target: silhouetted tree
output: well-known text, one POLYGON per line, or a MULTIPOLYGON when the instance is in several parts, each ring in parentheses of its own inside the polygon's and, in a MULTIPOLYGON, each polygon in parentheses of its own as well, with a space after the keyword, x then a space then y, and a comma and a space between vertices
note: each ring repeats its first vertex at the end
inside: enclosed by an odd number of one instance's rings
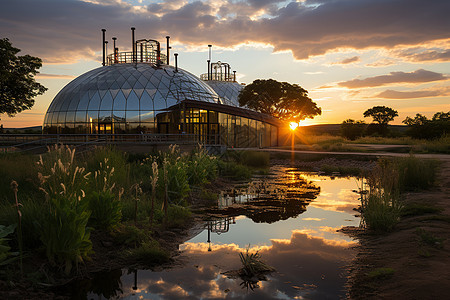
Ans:
POLYGON ((398 115, 397 111, 385 106, 374 106, 363 113, 363 117, 372 117, 374 123, 369 125, 367 130, 369 134, 376 132, 382 135, 387 134, 387 127, 389 122, 393 120, 398 115))
POLYGON ((259 112, 271 115, 282 120, 298 122, 307 118, 312 118, 317 115, 321 115, 321 109, 308 96, 308 92, 297 84, 290 84, 286 82, 279 82, 270 78, 269 80, 256 80, 252 83, 248 85, 240 92, 239 99, 239 104, 242 106, 246 105, 249 108, 259 112))
POLYGON ((418 113, 414 118, 408 116, 402 122, 408 126, 407 134, 412 137, 415 138, 431 139, 438 138, 450 132, 450 111, 446 113, 444 112, 438 112, 430 119, 423 115, 418 113))
POLYGON ((12 46, 6 37, 0 40, 0 114, 5 112, 8 116, 12 116, 24 110, 29 109, 34 105, 34 97, 42 94, 48 89, 35 81, 34 75, 40 72, 36 71, 42 66, 42 59, 28 55, 20 56, 15 55, 21 50, 12 46))
POLYGON ((348 120, 343 121, 341 125, 341 135, 346 138, 352 140, 354 140, 359 137, 363 136, 366 126, 365 122, 362 120, 357 121, 350 119, 346 119, 348 120))

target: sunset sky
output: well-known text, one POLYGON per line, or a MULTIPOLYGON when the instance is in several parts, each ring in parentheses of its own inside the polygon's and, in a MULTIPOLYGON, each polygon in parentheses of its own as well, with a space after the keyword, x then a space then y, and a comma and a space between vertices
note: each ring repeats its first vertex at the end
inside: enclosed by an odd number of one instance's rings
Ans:
POLYGON ((322 109, 322 115, 302 124, 340 123, 345 119, 363 119, 364 110, 377 105, 385 105, 397 110, 399 115, 392 124, 400 124, 406 117, 421 113, 430 117, 437 111, 450 111, 450 0, 315 0, 293 1, 271 0, 207 0, 199 1, 165 0, 0 0, 0 38, 9 38, 13 45, 22 50, 20 55, 29 54, 43 59, 43 65, 36 79, 49 89, 44 95, 37 97, 34 107, 11 118, 1 114, 0 122, 6 128, 41 125, 48 106, 60 89, 77 76, 101 65, 101 29, 105 27, 110 53, 112 48, 111 37, 116 36, 119 51, 131 50, 131 27, 136 27, 136 39, 147 38, 159 40, 165 49, 165 35, 171 35, 172 53, 179 52, 179 66, 197 75, 207 72, 208 44, 212 44, 212 60, 228 62, 237 73, 239 82, 250 83, 256 79, 274 79, 298 84, 309 91, 309 95, 322 109))

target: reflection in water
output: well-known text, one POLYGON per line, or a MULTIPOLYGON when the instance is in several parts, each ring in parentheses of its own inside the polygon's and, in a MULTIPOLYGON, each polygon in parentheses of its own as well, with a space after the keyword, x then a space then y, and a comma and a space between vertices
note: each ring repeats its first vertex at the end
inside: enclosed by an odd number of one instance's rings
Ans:
POLYGON ((116 293, 107 292, 110 298, 139 299, 279 299, 336 299, 345 296, 344 286, 346 281, 342 268, 353 258, 354 252, 348 248, 357 244, 348 237, 335 231, 340 227, 350 225, 358 225, 359 219, 354 217, 352 209, 358 205, 357 195, 350 191, 355 188, 354 179, 338 178, 331 180, 327 177, 305 174, 291 169, 273 168, 273 174, 266 179, 259 178, 247 186, 231 191, 223 192, 217 210, 213 211, 213 215, 205 221, 204 231, 186 243, 180 245, 182 266, 158 272, 139 270, 131 273, 124 271, 119 285, 115 282, 116 293), (264 281, 254 282, 247 286, 241 279, 229 279, 222 273, 240 268, 239 252, 244 252, 250 243, 250 252, 259 251, 263 261, 277 270, 264 281))

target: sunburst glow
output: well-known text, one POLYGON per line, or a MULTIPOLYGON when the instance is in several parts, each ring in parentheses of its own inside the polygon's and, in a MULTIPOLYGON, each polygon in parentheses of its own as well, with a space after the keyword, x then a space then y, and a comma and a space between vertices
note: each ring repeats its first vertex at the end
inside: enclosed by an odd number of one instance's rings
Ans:
POLYGON ((291 130, 295 130, 298 126, 298 123, 294 122, 291 122, 289 125, 289 126, 291 130))

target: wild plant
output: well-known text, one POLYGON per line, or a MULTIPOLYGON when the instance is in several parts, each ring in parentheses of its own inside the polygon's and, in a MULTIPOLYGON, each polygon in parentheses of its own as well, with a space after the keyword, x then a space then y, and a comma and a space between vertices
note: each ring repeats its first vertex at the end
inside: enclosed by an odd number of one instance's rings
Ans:
POLYGON ((400 195, 398 185, 398 171, 393 163, 387 160, 380 160, 378 165, 366 179, 369 188, 368 193, 364 193, 361 190, 361 196, 362 224, 373 231, 383 232, 387 232, 393 229, 400 219, 402 206, 400 202, 400 195))
POLYGON ((90 173, 86 173, 85 168, 77 166, 74 161, 75 150, 67 146, 56 146, 54 148, 50 148, 48 153, 44 158, 41 154, 39 161, 37 163, 39 172, 38 173, 38 177, 40 181, 41 187, 40 189, 45 193, 48 198, 59 199, 61 194, 66 200, 76 200, 80 201, 85 196, 85 192, 83 189, 87 185, 87 181, 90 173))
POLYGON ((22 204, 18 202, 17 191, 18 193, 18 186, 17 182, 13 180, 11 183, 11 187, 14 193, 15 197, 15 206, 17 210, 18 224, 18 228, 17 232, 19 249, 20 255, 20 269, 22 276, 23 274, 23 246, 22 225, 22 214, 20 210, 20 206, 22 206, 22 204))
POLYGON ((266 273, 273 272, 275 269, 267 264, 261 260, 261 256, 257 250, 254 254, 249 252, 249 247, 247 247, 245 254, 241 252, 239 254, 240 259, 243 266, 240 271, 241 275, 247 277, 252 277, 265 274, 266 273))
POLYGON ((140 197, 142 194, 143 193, 139 183, 135 183, 130 187, 130 191, 133 197, 134 201, 134 219, 135 225, 137 225, 138 209, 138 202, 140 201, 140 197))
POLYGON ((186 171, 188 176, 190 186, 191 185, 199 185, 207 183, 209 180, 214 179, 217 175, 217 159, 213 156, 208 155, 205 149, 200 147, 194 151, 189 158, 186 171))
POLYGON ((154 225, 153 224, 154 212, 154 206, 156 198, 157 187, 159 171, 158 170, 158 165, 156 161, 153 161, 152 164, 152 176, 150 176, 151 188, 151 202, 150 221, 150 226, 154 225))
POLYGON ((109 191, 102 191, 98 192, 94 192, 90 194, 85 198, 88 203, 88 207, 91 213, 89 221, 89 225, 96 229, 107 230, 112 230, 118 225, 121 220, 122 214, 122 205, 120 200, 116 199, 115 195, 109 191))
POLYGON ((107 192, 112 193, 116 185, 112 180, 113 176, 114 176, 115 168, 110 166, 108 163, 108 158, 105 157, 104 160, 99 162, 98 169, 93 172, 93 177, 90 182, 91 182, 95 190, 99 192, 107 192))
POLYGON ((20 253, 14 252, 10 252, 11 248, 7 243, 8 239, 7 236, 13 233, 17 225, 16 224, 12 224, 8 226, 0 225, 0 266, 5 266, 11 263, 16 260, 17 256, 20 253))

